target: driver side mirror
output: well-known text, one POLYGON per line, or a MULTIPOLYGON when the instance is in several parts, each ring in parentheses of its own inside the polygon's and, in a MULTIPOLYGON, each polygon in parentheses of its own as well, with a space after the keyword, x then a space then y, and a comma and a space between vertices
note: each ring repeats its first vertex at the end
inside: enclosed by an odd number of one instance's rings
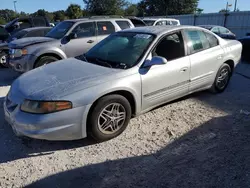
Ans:
POLYGON ((163 65, 167 63, 167 59, 166 59, 163 57, 158 56, 154 56, 151 60, 147 60, 144 64, 143 67, 146 68, 156 65, 163 65))

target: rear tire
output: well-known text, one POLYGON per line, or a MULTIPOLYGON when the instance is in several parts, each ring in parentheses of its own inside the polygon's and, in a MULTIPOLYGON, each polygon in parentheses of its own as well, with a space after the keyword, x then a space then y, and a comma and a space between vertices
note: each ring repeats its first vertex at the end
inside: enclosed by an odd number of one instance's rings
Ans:
POLYGON ((119 135, 125 130, 130 120, 131 116, 131 107, 129 101, 124 97, 120 95, 108 95, 98 100, 91 113, 88 120, 88 126, 89 124, 88 130, 90 134, 95 140, 100 141, 106 141, 118 136, 119 135))
POLYGON ((59 60, 59 59, 53 56, 44 56, 40 58, 37 63, 36 63, 34 68, 36 68, 40 67, 44 65, 46 65, 59 60))
POLYGON ((232 73, 232 71, 229 65, 225 63, 220 67, 220 68, 218 72, 217 73, 215 80, 212 87, 211 87, 210 91, 214 93, 222 93, 227 87, 229 83, 232 73))

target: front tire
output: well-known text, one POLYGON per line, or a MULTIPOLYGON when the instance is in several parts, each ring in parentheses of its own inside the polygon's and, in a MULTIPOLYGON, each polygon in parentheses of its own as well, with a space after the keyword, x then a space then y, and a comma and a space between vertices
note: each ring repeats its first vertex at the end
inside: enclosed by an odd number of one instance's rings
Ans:
POLYGON ((8 67, 7 64, 7 55, 9 55, 5 52, 4 51, 0 52, 0 67, 8 68, 6 67, 8 67))
POLYGON ((229 65, 225 63, 220 67, 220 68, 218 72, 217 73, 215 80, 211 89, 210 90, 214 93, 222 93, 227 87, 229 83, 232 73, 232 71, 229 65))
POLYGON ((126 128, 130 120, 131 116, 131 107, 129 101, 124 97, 120 95, 108 95, 98 100, 91 113, 89 119, 88 124, 89 122, 89 128, 88 126, 91 135, 95 140, 100 141, 104 141, 109 140, 121 134, 126 128))
POLYGON ((46 65, 59 60, 58 58, 51 56, 45 56, 41 57, 35 65, 35 68, 42 67, 40 66, 46 65))

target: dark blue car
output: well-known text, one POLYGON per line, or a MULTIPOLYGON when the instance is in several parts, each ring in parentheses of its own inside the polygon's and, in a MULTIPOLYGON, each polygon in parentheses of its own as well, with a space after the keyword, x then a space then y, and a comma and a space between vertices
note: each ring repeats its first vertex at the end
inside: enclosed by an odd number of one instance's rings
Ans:
POLYGON ((201 27, 211 31, 216 34, 222 38, 227 39, 231 39, 235 40, 236 39, 236 35, 230 31, 230 30, 226 28, 221 26, 211 25, 201 25, 198 27, 201 27))

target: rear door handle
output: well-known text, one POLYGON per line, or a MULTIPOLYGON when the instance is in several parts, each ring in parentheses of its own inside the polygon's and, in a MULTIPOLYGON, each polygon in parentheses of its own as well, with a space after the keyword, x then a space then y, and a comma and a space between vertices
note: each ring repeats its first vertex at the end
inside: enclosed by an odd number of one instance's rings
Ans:
POLYGON ((86 42, 89 43, 90 43, 90 44, 95 42, 93 41, 95 40, 90 40, 86 42))
POLYGON ((186 72, 188 69, 188 67, 185 67, 181 69, 180 72, 186 72))

